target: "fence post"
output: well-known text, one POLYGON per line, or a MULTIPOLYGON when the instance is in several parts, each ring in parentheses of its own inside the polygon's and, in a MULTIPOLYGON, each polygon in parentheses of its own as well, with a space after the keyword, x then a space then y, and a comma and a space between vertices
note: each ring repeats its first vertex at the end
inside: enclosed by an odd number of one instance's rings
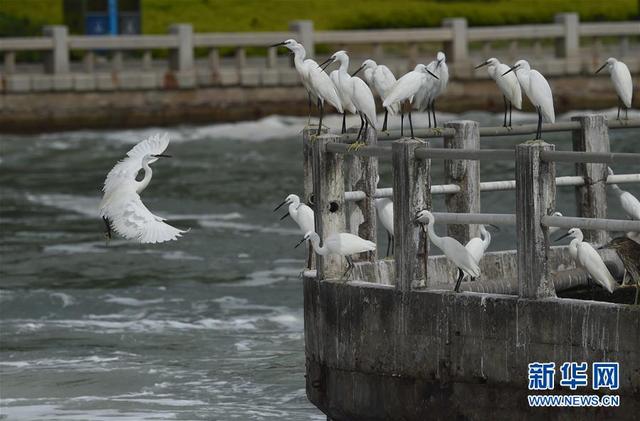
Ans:
MULTIPOLYGON (((359 208, 364 220, 358 227, 357 234, 361 237, 371 241, 377 244, 377 223, 374 196, 377 187, 378 167, 378 157, 359 157, 360 165, 360 176, 355 185, 355 190, 360 190, 364 192, 366 196, 364 199, 355 203, 359 208)), ((366 133, 366 146, 377 146, 377 130, 369 126, 366 133)), ((361 254, 361 259, 367 259, 372 262, 377 261, 377 249, 376 251, 361 254)))
MULTIPOLYGON (((575 163, 576 175, 584 177, 586 185, 575 187, 578 216, 589 218, 607 218, 607 188, 606 181, 608 174, 607 165, 602 163, 575 163)), ((571 120, 580 122, 581 128, 572 132, 573 150, 589 152, 610 152, 610 146, 606 117, 600 113, 581 116, 574 116, 571 120)), ((583 230, 586 241, 600 245, 607 243, 609 239, 607 231, 583 230)))
POLYGON ((191 24, 174 24, 169 27, 169 33, 176 35, 178 42, 177 48, 170 51, 170 69, 174 71, 194 71, 194 56, 193 33, 193 28, 191 24))
POLYGON ((303 45, 305 49, 307 58, 315 58, 314 31, 314 25, 313 21, 309 20, 296 20, 289 23, 289 27, 290 31, 297 33, 297 41, 303 45))
POLYGON ((468 64, 469 59, 468 50, 468 24, 466 18, 449 18, 443 20, 442 25, 444 27, 452 28, 452 40, 445 42, 445 51, 448 61, 452 62, 456 76, 467 76, 471 74, 471 70, 468 64))
MULTIPOLYGON (((480 160, 444 160, 445 184, 458 184, 462 190, 458 193, 446 195, 446 201, 447 211, 455 213, 479 213, 481 209, 480 202, 480 160)), ((454 136, 444 136, 444 147, 455 149, 480 149, 479 123, 475 121, 464 120, 445 123, 445 127, 455 129, 454 136)), ((472 238, 480 235, 478 225, 448 225, 447 231, 450 236, 465 244, 472 238)))
POLYGON ((580 55, 579 16, 577 13, 561 13, 555 15, 554 22, 558 23, 563 25, 563 37, 556 39, 556 57, 565 58, 565 69, 568 74, 577 74, 580 70, 580 55))
POLYGON ((519 294, 521 298, 535 299, 555 296, 555 289, 550 276, 548 259, 549 241, 548 229, 541 224, 542 217, 552 213, 555 209, 555 164, 552 162, 540 161, 540 151, 548 151, 556 149, 554 145, 548 144, 541 140, 527 142, 516 146, 516 213, 517 247, 519 294))
POLYGON ((427 278, 424 268, 423 259, 428 258, 428 240, 421 232, 421 228, 415 222, 416 212, 425 209, 431 209, 430 181, 430 159, 423 160, 415 158, 415 150, 419 147, 429 147, 429 143, 416 140, 403 138, 392 142, 393 176, 393 186, 394 198, 393 202, 394 220, 394 235, 395 281, 396 289, 403 292, 409 292, 416 281, 416 286, 426 286, 427 278))
POLYGON ((68 36, 68 29, 66 26, 58 25, 43 26, 43 34, 52 38, 53 48, 45 54, 45 72, 53 74, 63 74, 69 72, 69 59, 68 36))
MULTIPOLYGON (((343 155, 326 152, 326 145, 331 142, 337 142, 340 138, 336 135, 321 135, 315 139, 312 147, 313 164, 313 193, 315 205, 315 229, 322 241, 332 233, 339 233, 345 231, 343 159, 343 155)), ((343 274, 345 266, 341 256, 317 256, 317 279, 321 280, 328 279, 340 279, 343 274)))

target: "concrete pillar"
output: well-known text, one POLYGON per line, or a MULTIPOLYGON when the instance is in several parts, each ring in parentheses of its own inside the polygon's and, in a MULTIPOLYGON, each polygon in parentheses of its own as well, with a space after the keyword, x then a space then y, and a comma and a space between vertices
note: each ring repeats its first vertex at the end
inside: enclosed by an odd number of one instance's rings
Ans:
POLYGON ((555 22, 563 25, 563 37, 556 40, 556 57, 563 58, 565 59, 566 72, 570 74, 577 74, 580 70, 580 57, 579 16, 577 13, 563 13, 555 15, 554 20, 555 22))
POLYGON ((541 151, 551 151, 555 149, 554 145, 548 144, 541 140, 536 140, 516 145, 516 217, 519 296, 523 298, 535 299, 555 296, 555 290, 549 269, 549 240, 548 229, 542 225, 541 221, 544 216, 551 214, 555 211, 555 166, 553 162, 547 162, 540 159, 541 151))
MULTIPOLYGON (((360 176, 355 185, 355 190, 359 190, 365 192, 366 198, 355 203, 363 216, 363 222, 358 226, 357 235, 373 242, 377 244, 377 222, 374 195, 377 187, 378 167, 378 158, 374 156, 355 157, 360 163, 360 176)), ((367 146, 377 146, 377 130, 369 126, 365 136, 367 146)), ((376 251, 361 254, 360 258, 375 262, 377 259, 377 249, 376 251)))
MULTIPOLYGON (((447 212, 458 213, 480 213, 480 160, 444 160, 445 184, 456 184, 461 187, 461 191, 454 194, 447 194, 446 199, 447 212)), ((446 128, 452 128, 456 131, 453 136, 444 136, 444 148, 474 150, 480 149, 479 122, 468 121, 455 121, 444 124, 446 128)), ((448 235, 465 244, 473 237, 480 236, 478 225, 468 225, 447 225, 448 235)))
POLYGON ((45 54, 45 59, 44 63, 46 72, 54 74, 64 74, 69 72, 69 59, 68 36, 68 29, 66 26, 58 25, 43 26, 43 32, 44 36, 52 37, 53 48, 45 54))
MULTIPOLYGON (((607 188, 606 181, 608 173, 606 164, 600 163, 575 163, 576 175, 584 177, 586 182, 584 186, 576 187, 576 195, 577 213, 579 217, 607 219, 607 188)), ((588 152, 610 152, 610 145, 605 115, 600 114, 571 117, 573 121, 581 122, 581 128, 572 132, 573 150, 588 152)), ((600 245, 603 245, 609 241, 609 234, 605 231, 583 230, 586 241, 600 245)))
POLYGON ((290 31, 297 33, 296 40, 303 45, 306 51, 306 58, 315 58, 314 31, 314 26, 313 21, 309 20, 297 20, 289 22, 289 27, 290 31))
POLYGON ((449 18, 443 20, 442 25, 444 27, 451 28, 452 32, 452 40, 445 43, 445 52, 448 62, 452 63, 455 70, 456 75, 461 75, 466 76, 471 73, 468 63, 469 59, 468 48, 468 24, 466 18, 449 18))
POLYGON ((178 42, 178 48, 170 51, 170 69, 174 71, 194 71, 194 56, 193 33, 193 28, 191 24, 174 24, 169 27, 169 33, 177 36, 178 42))
POLYGON ((426 266, 425 262, 428 256, 428 239, 422 234, 420 226, 415 221, 417 211, 425 209, 431 209, 430 180, 430 160, 416 158, 415 151, 418 147, 429 147, 429 143, 405 138, 392 142, 393 178, 393 184, 394 238, 395 280, 396 289, 405 293, 411 291, 412 286, 424 286, 427 282, 426 266))

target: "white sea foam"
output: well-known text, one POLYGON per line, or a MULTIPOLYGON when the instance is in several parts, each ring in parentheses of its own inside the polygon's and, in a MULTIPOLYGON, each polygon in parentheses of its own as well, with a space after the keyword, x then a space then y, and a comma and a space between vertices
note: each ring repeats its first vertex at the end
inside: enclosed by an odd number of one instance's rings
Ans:
POLYGON ((58 299, 62 302, 62 306, 63 308, 75 304, 76 301, 75 298, 68 294, 59 292, 57 293, 52 293, 51 292, 50 297, 58 299))
POLYGON ((125 306, 131 306, 136 307, 147 306, 149 305, 163 303, 164 299, 161 298, 157 299, 142 300, 134 298, 128 297, 124 297, 116 296, 109 294, 104 297, 105 302, 117 304, 125 306))

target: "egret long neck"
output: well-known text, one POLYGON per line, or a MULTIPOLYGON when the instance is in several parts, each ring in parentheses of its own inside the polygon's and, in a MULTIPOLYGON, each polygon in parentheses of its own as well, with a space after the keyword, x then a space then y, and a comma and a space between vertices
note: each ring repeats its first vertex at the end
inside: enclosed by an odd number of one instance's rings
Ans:
POLYGON ((305 47, 300 46, 294 50, 294 64, 299 71, 304 67, 304 60, 306 56, 306 52, 304 48, 305 47))
POLYGON ((315 235, 310 239, 312 243, 315 252, 320 255, 325 256, 329 254, 329 250, 327 248, 324 244, 321 248, 320 245, 320 240, 319 236, 315 235))
POLYGON ((442 238, 438 236, 435 232, 434 226, 434 222, 430 221, 427 227, 428 233, 431 240, 437 247, 441 248, 442 240, 442 238))
POLYGON ((482 240, 484 250, 486 250, 490 244, 491 240, 491 235, 488 230, 487 230, 483 227, 481 228, 482 240))
POLYGON ((339 71, 341 76, 346 75, 348 75, 349 59, 346 57, 341 57, 339 58, 340 64, 339 71))
POLYGON ((143 162, 142 166, 145 172, 144 178, 139 182, 135 191, 139 194, 147 187, 151 180, 152 176, 152 170, 150 166, 149 166, 147 162, 143 162))

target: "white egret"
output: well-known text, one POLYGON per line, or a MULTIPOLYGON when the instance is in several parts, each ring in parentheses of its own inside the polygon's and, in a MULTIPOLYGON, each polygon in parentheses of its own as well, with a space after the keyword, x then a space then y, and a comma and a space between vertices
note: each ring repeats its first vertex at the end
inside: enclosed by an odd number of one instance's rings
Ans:
MULTIPOLYGON (((346 92, 340 88, 340 83, 339 70, 334 70, 329 75, 331 79, 335 86, 342 103, 343 108, 343 112, 342 127, 341 132, 342 134, 346 133, 346 118, 347 112, 354 114, 358 114, 356 108, 351 99, 351 95, 346 95, 346 92)), ((362 117, 361 120, 362 123, 362 117)))
POLYGON ((436 234, 433 226, 435 221, 433 214, 427 210, 422 210, 417 213, 416 222, 426 224, 428 235, 432 243, 438 247, 445 255, 445 256, 455 264, 459 273, 454 290, 458 293, 462 278, 466 275, 472 278, 477 278, 480 274, 480 269, 478 263, 469 251, 458 241, 450 237, 441 237, 436 234))
MULTIPOLYGON (((635 220, 640 220, 640 201, 634 196, 630 193, 621 189, 617 184, 611 184, 610 186, 618 198, 622 207, 627 214, 630 219, 635 220)), ((611 168, 608 168, 609 175, 614 175, 614 174, 611 168)))
POLYGON ((626 64, 610 56, 606 61, 596 72, 597 74, 606 67, 608 68, 611 78, 613 84, 618 97, 618 110, 617 119, 620 120, 620 111, 623 106, 625 110, 625 119, 628 119, 628 109, 631 108, 633 90, 631 74, 626 64))
POLYGON ((378 217, 387 232, 388 241, 386 255, 389 256, 389 251, 393 252, 392 244, 394 240, 394 233, 393 210, 393 203, 391 199, 387 198, 374 198, 374 203, 378 217))
POLYGON ((141 243, 160 243, 176 239, 186 232, 167 224, 164 219, 151 213, 141 200, 140 194, 150 183, 152 176, 152 171, 150 165, 162 157, 170 157, 163 153, 169 144, 168 134, 161 135, 155 135, 140 142, 130 150, 125 158, 117 163, 107 176, 103 188, 104 195, 99 208, 101 217, 105 223, 107 236, 111 238, 111 228, 127 239, 135 240, 141 243), (135 180, 140 169, 144 169, 144 178, 140 181, 135 180))
MULTIPOLYGON (((274 213, 276 211, 286 204, 288 204, 288 212, 281 219, 281 220, 289 216, 294 220, 300 229, 303 235, 310 231, 315 231, 314 211, 310 207, 303 203, 301 203, 300 197, 294 194, 290 194, 285 200, 274 209, 274 213)), ((311 268, 311 248, 308 254, 307 267, 311 268)))
MULTIPOLYGON (((354 76, 361 71, 363 71, 364 79, 376 92, 383 103, 385 100, 396 82, 396 78, 387 66, 377 64, 374 60, 368 59, 362 63, 361 67, 351 75, 354 76)), ((385 108, 385 114, 382 131, 387 131, 388 114, 394 115, 398 113, 399 109, 398 103, 385 108)))
MULTIPOLYGON (((406 101, 412 104, 416 95, 420 90, 428 75, 438 80, 436 75, 426 68, 425 64, 419 64, 415 66, 414 70, 409 72, 397 80, 395 84, 387 96, 383 103, 383 107, 387 108, 397 103, 400 105, 401 117, 401 136, 403 136, 403 124, 404 114, 402 104, 406 101)), ((411 116, 411 108, 409 108, 409 119, 411 134, 411 138, 414 138, 411 116)))
POLYGON ((519 111, 522 107, 522 95, 520 85, 515 74, 511 73, 504 74, 510 70, 508 65, 502 63, 495 58, 490 58, 474 68, 477 69, 486 66, 489 75, 496 83, 503 96, 504 104, 504 120, 503 127, 512 127, 512 107, 515 106, 519 111), (507 125, 507 111, 509 115, 509 122, 507 125))
MULTIPOLYGON (((557 227, 548 227, 548 234, 551 235, 558 231, 561 228, 557 227)), ((555 212, 553 212, 552 216, 563 216, 563 214, 557 211, 555 212)))
POLYGON ((540 139, 542 131, 542 121, 549 123, 555 123, 555 116, 552 91, 547 81, 541 73, 536 70, 531 69, 529 63, 525 60, 519 60, 506 72, 501 75, 504 76, 514 71, 522 89, 536 109, 538 114, 538 124, 536 134, 536 139, 540 139))
POLYGON ((363 80, 358 77, 352 76, 348 73, 349 62, 349 58, 346 51, 342 50, 335 53, 327 60, 320 65, 327 66, 336 61, 340 63, 337 76, 333 79, 338 81, 337 87, 341 97, 348 98, 356 109, 361 118, 362 123, 357 140, 359 140, 364 128, 364 134, 369 124, 375 129, 377 126, 377 118, 374 99, 371 90, 363 80))
POLYGON ((436 59, 427 65, 427 69, 437 76, 437 80, 431 83, 427 82, 428 86, 426 90, 426 98, 425 96, 426 104, 424 101, 421 107, 426 108, 429 119, 429 127, 431 127, 431 112, 433 115, 433 127, 437 127, 437 124, 435 112, 435 101, 447 88, 449 77, 448 67, 446 63, 446 55, 441 51, 436 54, 436 59))
POLYGON ((612 294, 617 286, 617 284, 598 253, 589 243, 583 241, 583 234, 581 230, 577 228, 571 228, 564 236, 560 237, 557 241, 567 237, 573 238, 569 246, 570 253, 574 259, 577 266, 583 267, 591 276, 594 280, 612 294))
POLYGON ((311 59, 305 59, 306 53, 304 46, 291 38, 285 41, 271 46, 273 47, 280 46, 284 46, 294 53, 294 64, 297 71, 301 78, 303 85, 309 94, 317 99, 317 105, 320 112, 320 116, 317 134, 321 133, 324 110, 324 101, 328 102, 340 113, 344 112, 342 106, 340 99, 333 83, 327 74, 319 68, 318 63, 311 59))
MULTIPOLYGON (((485 253, 491 242, 491 236, 490 232, 486 229, 484 225, 479 225, 481 237, 475 237, 469 240, 465 246, 467 250, 471 255, 475 261, 479 263, 482 259, 485 253)), ((467 277, 465 274, 465 278, 467 277)))
POLYGON ((310 231, 305 234, 303 238, 295 247, 297 247, 305 241, 310 240, 316 253, 322 256, 333 255, 338 255, 346 258, 348 265, 347 269, 343 275, 343 278, 350 273, 354 266, 351 255, 376 250, 376 244, 360 237, 349 233, 334 233, 325 238, 323 246, 320 246, 320 236, 314 231, 310 231))

